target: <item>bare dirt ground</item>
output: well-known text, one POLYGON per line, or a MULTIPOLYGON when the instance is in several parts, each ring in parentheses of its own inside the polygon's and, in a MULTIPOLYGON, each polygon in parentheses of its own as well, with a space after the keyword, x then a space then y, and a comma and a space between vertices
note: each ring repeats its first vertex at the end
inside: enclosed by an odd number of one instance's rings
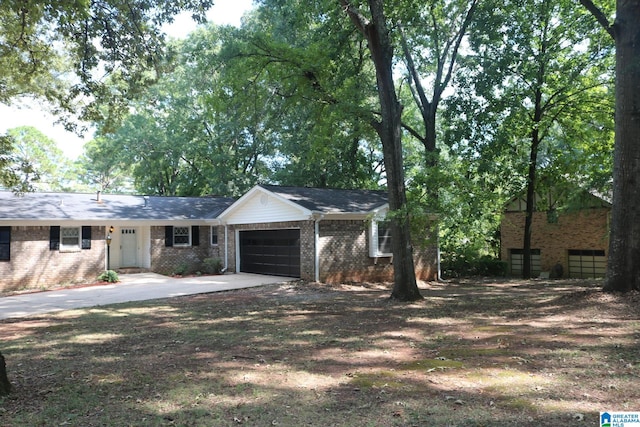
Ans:
POLYGON ((598 426, 598 411, 640 411, 640 294, 615 295, 600 293, 600 281, 524 281, 472 279, 420 285, 425 300, 411 304, 391 302, 389 284, 355 284, 335 286, 298 282, 229 292, 83 309, 25 319, 0 321, 0 350, 5 355, 14 393, 0 401, 0 426, 478 426, 598 426))

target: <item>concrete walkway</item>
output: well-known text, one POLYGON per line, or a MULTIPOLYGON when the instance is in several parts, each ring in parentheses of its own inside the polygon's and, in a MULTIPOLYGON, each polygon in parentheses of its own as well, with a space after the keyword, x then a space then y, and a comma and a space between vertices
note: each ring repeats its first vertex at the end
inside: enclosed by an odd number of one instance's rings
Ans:
POLYGON ((172 278, 153 273, 119 275, 120 283, 66 289, 10 296, 0 298, 0 319, 17 318, 58 311, 118 303, 216 292, 260 286, 265 284, 280 283, 297 279, 244 273, 186 278, 172 278))

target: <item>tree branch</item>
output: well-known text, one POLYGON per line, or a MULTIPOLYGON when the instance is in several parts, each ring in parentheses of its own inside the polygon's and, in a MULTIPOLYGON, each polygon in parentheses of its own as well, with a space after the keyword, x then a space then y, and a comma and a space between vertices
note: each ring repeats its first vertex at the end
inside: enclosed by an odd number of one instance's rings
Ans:
POLYGON ((406 123, 402 121, 402 127, 407 131, 414 137, 420 141, 423 142, 425 138, 424 136, 420 135, 420 133, 412 127, 406 123))
POLYGON ((421 112, 427 111, 425 110, 430 107, 430 101, 428 100, 420 79, 416 66, 408 46, 402 25, 398 22, 398 27, 400 35, 402 48, 409 73, 410 82, 409 83, 412 93, 414 86, 417 93, 417 98, 414 93, 414 96, 421 112))
POLYGON ((602 10, 595 5, 592 0, 579 0, 582 5, 590 12, 607 32, 614 40, 616 39, 614 27, 609 21, 605 15, 602 10))
POLYGON ((358 30, 366 36, 366 31, 367 27, 371 22, 359 12, 356 8, 351 5, 349 1, 345 0, 339 0, 344 10, 355 25, 358 30))
MULTIPOLYGON (((448 69, 439 91, 438 95, 439 97, 446 86, 447 86, 452 76, 453 71, 457 58, 458 53, 461 43, 472 20, 477 6, 478 0, 473 0, 458 31, 456 35, 454 45, 449 62, 448 69)), ((447 50, 450 49, 448 45, 447 50)))

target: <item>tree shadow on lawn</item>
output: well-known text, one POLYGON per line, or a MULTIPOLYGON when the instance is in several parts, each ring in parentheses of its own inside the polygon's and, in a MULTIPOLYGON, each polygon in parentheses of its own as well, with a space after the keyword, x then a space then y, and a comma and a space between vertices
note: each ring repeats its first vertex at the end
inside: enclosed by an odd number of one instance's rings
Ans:
POLYGON ((0 403, 0 425, 176 425, 221 426, 242 425, 321 426, 502 425, 537 426, 594 424, 600 410, 639 410, 638 306, 627 298, 600 294, 596 284, 584 282, 528 282, 423 284, 424 301, 405 305, 389 301, 389 287, 374 284, 331 286, 300 283, 77 310, 32 319, 0 321, 0 335, 15 393, 0 403))

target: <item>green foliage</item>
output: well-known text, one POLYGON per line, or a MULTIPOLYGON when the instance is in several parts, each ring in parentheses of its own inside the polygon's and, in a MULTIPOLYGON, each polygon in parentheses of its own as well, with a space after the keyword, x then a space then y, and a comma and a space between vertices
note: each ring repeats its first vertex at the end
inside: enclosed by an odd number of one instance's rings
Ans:
POLYGON ((213 5, 213 0, 183 0, 178 2, 166 0, 132 0, 124 2, 116 0, 82 1, 68 0, 55 2, 22 1, 0 3, 0 17, 3 23, 0 29, 0 102, 9 103, 13 98, 27 94, 53 101, 63 111, 76 112, 77 102, 90 97, 94 102, 84 110, 82 116, 86 119, 107 118, 127 111, 126 101, 139 93, 140 89, 157 78, 164 39, 160 26, 182 10, 191 10, 195 19, 202 21, 206 10, 213 5), (75 79, 71 79, 70 73, 75 74, 75 79))
POLYGON ((186 275, 189 271, 190 270, 190 266, 186 263, 181 263, 174 269, 173 274, 173 275, 178 276, 182 276, 186 275))
POLYGON ((28 189, 19 189, 20 180, 15 170, 12 168, 13 162, 14 141, 12 137, 8 135, 0 135, 0 187, 10 188, 17 192, 23 192, 28 189))
POLYGON ((206 258, 203 262, 203 271, 207 274, 221 274, 223 267, 223 261, 219 258, 206 258))
POLYGON ((100 137, 85 143, 82 156, 76 162, 76 167, 83 171, 79 176, 80 181, 92 189, 98 189, 104 192, 112 192, 119 193, 132 191, 132 184, 129 178, 132 166, 118 149, 113 140, 106 140, 100 137))
MULTIPOLYGON (((93 148, 93 153, 107 153, 119 164, 123 158, 130 165, 136 191, 150 194, 179 195, 219 194, 237 196, 258 182, 275 182, 287 185, 348 188, 377 188, 383 168, 379 141, 369 123, 356 112, 371 110, 369 99, 374 92, 364 81, 373 81, 372 68, 363 58, 366 53, 366 44, 349 40, 350 34, 333 21, 327 21, 324 26, 307 26, 297 22, 285 32, 272 32, 271 26, 279 26, 288 16, 285 9, 270 9, 266 7, 258 9, 261 20, 251 20, 241 29, 209 25, 194 32, 185 40, 174 42, 170 47, 171 55, 164 66, 166 73, 158 82, 143 93, 118 128, 112 129, 103 122, 93 148)), ((107 168, 97 161, 98 178, 106 176, 107 168)), ((304 22, 320 18, 309 11, 304 11, 304 22)), ((91 161, 101 157, 88 152, 91 161)))
POLYGON ((109 283, 115 283, 119 282, 119 278, 117 273, 113 270, 106 270, 98 276, 98 279, 109 283))
POLYGON ((69 188, 72 177, 72 164, 59 148, 54 141, 32 126, 22 126, 10 129, 6 132, 13 142, 13 152, 11 156, 11 163, 8 167, 14 171, 20 182, 19 187, 23 189, 42 191, 64 191, 69 188))
POLYGON ((508 269, 508 263, 487 255, 478 257, 474 254, 456 253, 443 253, 441 261, 441 270, 443 278, 451 278, 473 276, 498 276, 502 277, 506 276, 508 269))

